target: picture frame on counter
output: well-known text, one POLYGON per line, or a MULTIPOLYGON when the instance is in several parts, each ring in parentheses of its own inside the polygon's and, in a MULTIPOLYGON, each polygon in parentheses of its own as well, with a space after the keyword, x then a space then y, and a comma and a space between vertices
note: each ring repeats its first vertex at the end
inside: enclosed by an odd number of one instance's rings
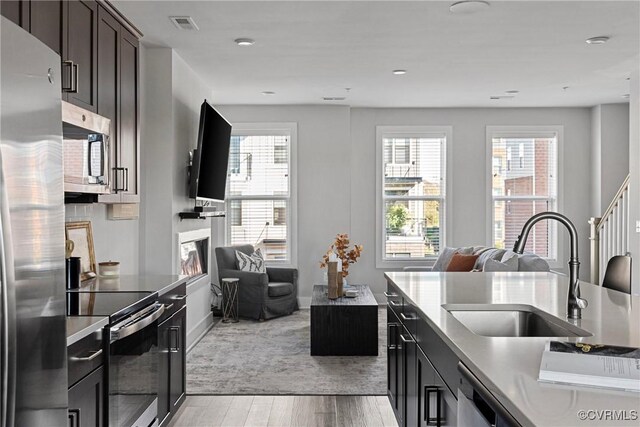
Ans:
POLYGON ((75 222, 69 222, 65 223, 65 236, 67 240, 73 241, 73 250, 71 255, 81 258, 81 272, 80 279, 83 281, 96 277, 97 274, 92 228, 90 221, 79 221, 75 222))

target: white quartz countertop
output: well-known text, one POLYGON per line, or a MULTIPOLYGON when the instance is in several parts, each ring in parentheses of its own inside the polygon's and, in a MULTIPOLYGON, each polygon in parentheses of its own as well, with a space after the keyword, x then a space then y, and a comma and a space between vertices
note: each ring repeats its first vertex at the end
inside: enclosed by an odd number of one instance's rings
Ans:
POLYGON ((87 336, 101 329, 108 324, 108 317, 94 316, 72 316, 66 318, 67 340, 67 346, 70 346, 87 336))
POLYGON ((474 334, 443 308, 442 304, 528 304, 566 321, 567 278, 553 273, 448 273, 426 272, 387 272, 384 276, 397 286, 403 295, 414 303, 419 313, 485 386, 522 425, 551 426, 570 426, 639 425, 640 409, 640 393, 543 383, 537 381, 542 354, 546 343, 552 339, 640 347, 640 298, 581 282, 582 297, 586 298, 589 304, 582 312, 582 319, 571 323, 592 333, 592 337, 572 338, 509 337, 487 337, 474 334), (599 411, 620 411, 621 419, 610 416, 608 421, 606 413, 587 412, 587 416, 595 419, 582 420, 578 411, 599 411))

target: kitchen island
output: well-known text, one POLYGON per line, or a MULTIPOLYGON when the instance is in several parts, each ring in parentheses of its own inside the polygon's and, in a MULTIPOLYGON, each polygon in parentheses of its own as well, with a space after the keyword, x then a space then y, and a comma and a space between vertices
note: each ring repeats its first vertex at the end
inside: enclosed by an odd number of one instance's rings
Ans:
MULTIPOLYGON (((551 273, 464 273, 390 272, 385 274, 388 283, 389 319, 401 319, 396 326, 409 333, 389 343, 393 351, 412 340, 425 354, 446 383, 448 400, 443 398, 442 407, 448 406, 452 417, 457 406, 458 388, 463 379, 456 368, 459 360, 516 422, 524 426, 619 425, 637 425, 640 412, 640 397, 638 393, 544 383, 537 381, 542 354, 547 342, 554 339, 560 340, 640 347, 640 298, 609 290, 582 282, 582 295, 590 305, 582 311, 582 319, 570 322, 574 326, 588 332, 591 336, 567 338, 483 336, 473 333, 442 306, 465 304, 519 304, 533 307, 565 321, 568 285, 566 277, 551 273)), ((408 394, 400 393, 405 407, 412 397, 407 389, 407 380, 394 378, 390 367, 390 388, 402 386, 408 394)), ((429 406, 429 391, 416 388, 416 405, 420 411, 429 406), (427 395, 426 402, 422 393, 427 395)), ((407 413, 403 421, 408 425, 430 416, 419 412, 418 416, 407 413)), ((390 353, 389 363, 404 357, 390 353)), ((412 373, 410 365, 396 373, 412 373)), ((389 390, 392 406, 396 396, 389 390)), ((451 418, 446 421, 437 425, 450 425, 451 418)), ((390 327, 389 337, 394 337, 390 327)))

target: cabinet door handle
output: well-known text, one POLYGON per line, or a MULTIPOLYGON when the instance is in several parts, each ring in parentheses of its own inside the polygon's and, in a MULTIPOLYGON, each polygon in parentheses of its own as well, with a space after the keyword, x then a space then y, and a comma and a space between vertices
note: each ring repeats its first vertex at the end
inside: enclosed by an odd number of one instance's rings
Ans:
POLYGON ((68 92, 73 93, 78 93, 79 65, 75 63, 72 63, 73 76, 72 85, 72 89, 68 92))
POLYGON ((129 186, 128 188, 129 180, 129 175, 128 168, 124 168, 124 173, 125 175, 124 180, 124 184, 125 188, 124 191, 127 192, 129 191, 129 186))
POLYGON ((424 401, 425 408, 424 413, 424 420, 428 426, 435 426, 439 427, 441 424, 441 419, 440 415, 441 411, 440 396, 440 389, 436 386, 425 386, 424 401), (436 407, 435 414, 432 413, 431 404, 431 395, 435 392, 436 400, 436 407))
POLYGON ((385 297, 389 298, 398 297, 398 295, 394 293, 390 293, 385 291, 384 293, 383 293, 385 297))
POLYGON ((67 93, 72 92, 73 88, 73 80, 74 82, 73 75, 73 61, 68 60, 64 60, 63 62, 62 60, 62 66, 68 66, 69 68, 69 85, 65 86, 66 79, 65 78, 62 87, 62 91, 67 93))
POLYGON ((169 348, 169 352, 174 353, 178 353, 180 350, 180 327, 173 326, 169 328, 169 334, 170 332, 169 341, 170 343, 169 348), (172 346, 173 342, 172 336, 173 338, 174 334, 175 331, 175 340, 176 346, 172 346))
POLYGON ((68 411, 69 427, 80 427, 80 409, 68 409, 68 411))
POLYGON ((89 356, 85 357, 77 357, 73 356, 69 358, 70 360, 75 361, 91 361, 95 359, 101 355, 103 351, 101 348, 100 350, 96 351, 89 356))
POLYGON ((174 297, 174 300, 181 301, 185 299, 186 297, 187 299, 187 295, 178 295, 174 297))
POLYGON ((388 338, 389 342, 388 349, 391 350, 396 350, 397 348, 397 344, 393 338, 394 336, 395 338, 395 333, 392 333, 392 328, 397 328, 399 324, 393 323, 389 323, 388 326, 388 338))
POLYGON ((125 170, 126 168, 119 167, 115 167, 111 169, 115 170, 114 171, 114 176, 115 186, 114 190, 117 194, 118 191, 126 191, 125 184, 125 170), (119 178, 121 173, 122 181, 122 185, 119 178))
POLYGON ((172 303, 168 305, 166 304, 164 305, 165 309, 165 311, 167 311, 171 309, 174 305, 174 303, 172 303))
POLYGON ((390 300, 392 301, 387 302, 393 307, 398 307, 402 306, 402 304, 398 302, 394 301, 390 300))

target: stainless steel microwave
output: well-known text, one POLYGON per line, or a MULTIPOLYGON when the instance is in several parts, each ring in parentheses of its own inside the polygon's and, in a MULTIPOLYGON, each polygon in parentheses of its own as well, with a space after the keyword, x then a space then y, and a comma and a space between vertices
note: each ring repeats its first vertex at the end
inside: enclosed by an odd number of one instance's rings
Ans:
POLYGON ((76 193, 111 194, 111 189, 109 180, 110 164, 110 152, 109 148, 111 129, 111 123, 109 119, 64 101, 62 101, 63 144, 64 166, 64 192, 76 193))

